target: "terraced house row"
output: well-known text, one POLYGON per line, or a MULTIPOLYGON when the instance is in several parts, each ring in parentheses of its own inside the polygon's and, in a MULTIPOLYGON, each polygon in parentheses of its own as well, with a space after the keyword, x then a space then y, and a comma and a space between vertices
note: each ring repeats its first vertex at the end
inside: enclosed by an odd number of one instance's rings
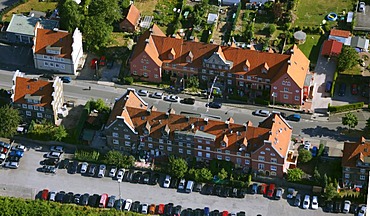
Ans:
POLYGON ((209 44, 173 37, 167 37, 155 24, 152 27, 141 35, 135 48, 130 61, 130 70, 132 75, 143 80, 160 83, 165 76, 170 76, 173 81, 187 79, 192 76, 197 76, 201 82, 210 85, 213 80, 217 76, 216 86, 223 92, 228 93, 237 92, 241 95, 246 95, 252 98, 259 97, 265 93, 269 93, 272 101, 272 94, 276 103, 300 105, 310 97, 310 90, 313 84, 312 79, 312 75, 309 71, 309 61, 299 48, 295 45, 282 54, 272 52, 266 52, 254 50, 253 46, 249 49, 238 48, 233 45, 229 46, 222 46, 214 44, 209 44))
POLYGON ((133 89, 129 89, 115 104, 104 130, 107 140, 107 144, 110 148, 127 152, 139 150, 147 150, 152 156, 171 155, 175 155, 186 158, 196 157, 198 161, 203 161, 215 159, 230 161, 236 164, 237 167, 250 168, 254 171, 268 175, 282 177, 287 170, 296 166, 297 158, 293 151, 289 149, 291 140, 292 128, 279 114, 275 113, 256 126, 249 122, 242 124, 235 124, 232 118, 224 122, 222 121, 176 114, 175 110, 171 109, 166 112, 160 112, 154 106, 150 107, 133 89))

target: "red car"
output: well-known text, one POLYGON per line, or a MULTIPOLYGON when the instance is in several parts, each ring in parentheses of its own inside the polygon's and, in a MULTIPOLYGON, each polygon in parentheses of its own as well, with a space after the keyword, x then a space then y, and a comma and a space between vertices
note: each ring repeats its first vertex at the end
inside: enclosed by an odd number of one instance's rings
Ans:
POLYGON ((261 184, 259 192, 261 194, 266 195, 268 185, 266 184, 261 184))
POLYGON ((229 212, 227 211, 223 211, 222 214, 222 216, 228 216, 229 214, 229 212))
POLYGON ((158 209, 157 213, 161 215, 164 214, 164 206, 165 208, 164 204, 160 204, 158 205, 158 209))
POLYGON ((273 198, 274 193, 275 189, 275 184, 270 184, 267 191, 267 197, 269 198, 273 198))
POLYGON ((95 58, 93 60, 92 58, 90 65, 91 69, 96 69, 96 68, 98 64, 98 60, 99 59, 95 58))
POLYGON ((42 200, 48 200, 49 190, 48 189, 44 189, 42 192, 41 197, 42 200))
POLYGON ((352 83, 351 90, 352 95, 357 95, 358 93, 358 88, 357 84, 353 84, 352 83))
POLYGON ((4 147, 0 147, 0 149, 1 153, 2 153, 6 154, 8 151, 8 149, 4 147))

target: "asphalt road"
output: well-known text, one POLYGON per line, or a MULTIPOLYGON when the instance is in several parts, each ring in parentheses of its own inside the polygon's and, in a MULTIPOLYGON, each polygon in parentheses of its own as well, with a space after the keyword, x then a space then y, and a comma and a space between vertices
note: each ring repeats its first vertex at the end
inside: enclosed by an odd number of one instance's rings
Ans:
POLYGON ((259 195, 247 195, 245 199, 231 198, 224 198, 213 196, 207 196, 194 192, 190 194, 180 193, 173 189, 165 189, 158 186, 153 186, 137 184, 133 184, 125 182, 120 183, 108 177, 100 178, 85 177, 78 174, 67 174, 65 169, 58 170, 56 174, 45 174, 37 171, 37 168, 41 167, 40 162, 46 152, 38 151, 31 149, 25 152, 24 156, 21 160, 19 169, 13 170, 0 168, 0 185, 2 188, 0 195, 8 195, 7 191, 17 191, 17 193, 12 193, 12 196, 25 197, 33 196, 43 189, 47 188, 52 191, 59 191, 63 190, 67 192, 97 194, 107 193, 119 197, 119 185, 121 192, 121 197, 125 199, 139 200, 143 203, 165 204, 171 202, 177 205, 181 205, 185 208, 203 208, 207 206, 212 210, 217 209, 221 211, 225 210, 232 212, 244 211, 250 216, 260 214, 264 216, 272 216, 281 215, 288 216, 329 215, 335 215, 324 213, 321 208, 318 210, 305 210, 290 206, 286 199, 282 199, 278 201, 270 200, 259 195))

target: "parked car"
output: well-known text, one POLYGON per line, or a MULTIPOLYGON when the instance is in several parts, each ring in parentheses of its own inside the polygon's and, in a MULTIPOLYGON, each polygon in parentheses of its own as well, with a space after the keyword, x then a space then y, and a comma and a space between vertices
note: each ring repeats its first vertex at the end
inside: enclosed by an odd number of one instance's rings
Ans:
POLYGON ((95 195, 90 196, 88 200, 88 205, 91 207, 97 207, 97 205, 99 201, 99 195, 97 194, 93 194, 95 195))
POLYGON ((75 161, 71 162, 69 166, 68 173, 73 174, 75 174, 77 171, 79 164, 79 162, 78 161, 75 161))
POLYGON ((15 151, 11 151, 9 154, 9 156, 23 157, 24 153, 23 151, 17 150, 15 151))
POLYGON ((309 195, 305 195, 302 206, 303 209, 308 209, 310 205, 310 196, 309 195))
POLYGON ((141 176, 140 183, 144 184, 148 184, 150 179, 150 172, 147 172, 145 173, 141 176))
POLYGON ((341 202, 337 201, 336 201, 333 206, 334 206, 332 212, 337 213, 338 213, 342 212, 341 207, 341 202))
POLYGON ((294 206, 299 207, 301 204, 301 196, 302 195, 298 194, 295 196, 294 205, 294 206))
POLYGON ((313 146, 311 150, 312 157, 316 157, 318 153, 318 148, 315 146, 313 146))
POLYGON ((172 178, 170 184, 170 188, 178 188, 178 184, 179 180, 176 178, 172 178))
POLYGON ((158 184, 158 183, 160 176, 158 173, 154 173, 156 174, 153 174, 150 178, 149 184, 151 185, 155 185, 158 184))
POLYGON ((108 194, 104 193, 100 196, 99 205, 98 207, 101 208, 105 208, 107 204, 109 199, 108 194))
POLYGON ((131 183, 138 183, 139 182, 142 175, 142 172, 138 172, 134 173, 132 178, 131 183))
POLYGON ((138 201, 134 201, 136 202, 133 202, 131 206, 130 211, 135 212, 137 212, 138 214, 140 207, 140 202, 138 201))
POLYGON ((163 99, 164 95, 164 93, 162 92, 155 92, 151 94, 150 97, 159 99, 163 99))
POLYGON ((81 194, 74 194, 74 195, 73 199, 74 197, 73 203, 78 204, 80 203, 81 194))
POLYGON ((60 153, 64 152, 64 148, 61 146, 51 146, 50 149, 51 152, 60 152, 60 153))
POLYGON ((85 174, 87 172, 88 168, 88 163, 87 162, 83 162, 81 165, 80 173, 83 174, 85 174))
MULTIPOLYGON (((65 159, 60 162, 58 167, 60 168, 58 169, 67 169, 69 164, 70 160, 66 158, 67 159, 65 159)), ((56 161, 57 164, 58 160, 58 158, 56 161)))
POLYGON ((207 184, 203 187, 205 187, 204 191, 205 195, 212 195, 214 190, 214 186, 211 184, 207 184))
POLYGON ((87 206, 90 195, 87 193, 83 194, 80 198, 80 205, 87 206))
POLYGON ((174 208, 173 210, 174 204, 172 203, 167 203, 169 204, 165 205, 165 215, 170 216, 172 215, 174 208))
POLYGON ((318 197, 317 196, 313 196, 312 199, 311 208, 317 210, 318 208, 318 197))
POLYGON ((198 182, 196 182, 193 190, 195 192, 201 192, 202 188, 202 183, 198 182))
POLYGON ((63 76, 61 77, 60 77, 63 83, 70 83, 72 81, 71 77, 67 76, 63 76))
POLYGON ((19 162, 13 161, 7 161, 6 163, 5 161, 4 167, 13 169, 17 169, 19 166, 19 162))
POLYGON ((117 210, 121 211, 125 202, 125 200, 123 199, 119 199, 115 201, 114 208, 117 210))
POLYGON ((74 195, 73 192, 68 192, 68 193, 64 195, 63 200, 62 202, 65 203, 72 203, 74 199, 74 195))
POLYGON ((357 84, 352 84, 351 87, 351 94, 353 95, 357 95, 358 93, 358 88, 357 84))
POLYGON ((24 145, 18 144, 12 148, 12 150, 16 150, 23 151, 23 153, 26 149, 26 147, 24 145))
POLYGON ((46 158, 50 158, 57 159, 55 158, 59 159, 61 157, 62 153, 60 152, 56 152, 52 151, 54 152, 48 152, 50 153, 46 154, 46 158))
POLYGON ((131 209, 132 201, 131 199, 127 199, 125 202, 124 206, 123 207, 124 212, 125 211, 129 211, 131 209))
POLYGON ((168 95, 164 100, 172 102, 180 102, 181 98, 176 95, 168 95))
POLYGON ((119 169, 117 173, 116 179, 119 181, 122 181, 125 171, 125 169, 119 169))
POLYGON ((332 85, 332 81, 327 81, 326 84, 325 88, 325 92, 331 92, 332 85))
POLYGON ((165 188, 169 188, 171 179, 172 178, 168 175, 167 174, 163 183, 163 187, 165 188))
POLYGON ((185 98, 180 101, 180 103, 192 105, 196 104, 195 103, 195 98, 193 97, 189 97, 191 98, 185 98))
MULTIPOLYGON (((41 164, 44 165, 51 165, 56 166, 58 164, 59 160, 60 159, 46 159, 42 161, 41 164)), ((68 165, 67 166, 68 168, 68 165)))
POLYGON ((230 196, 233 197, 238 197, 238 189, 236 188, 232 188, 231 191, 230 196))
POLYGON ((359 210, 358 212, 358 216, 365 216, 367 207, 366 205, 362 205, 359 210))
POLYGON ((213 195, 220 196, 221 196, 222 188, 222 186, 220 185, 215 185, 213 195))
POLYGON ((56 193, 57 192, 51 191, 49 194, 49 201, 55 201, 56 193))
POLYGON ((345 213, 349 213, 350 212, 351 202, 349 200, 345 200, 343 204, 343 208, 342 212, 345 213))
POLYGON ((304 149, 308 151, 310 151, 311 145, 311 143, 307 141, 305 141, 304 144, 304 149))
POLYGON ((243 188, 239 189, 238 188, 238 192, 237 197, 240 198, 245 198, 245 196, 247 193, 247 189, 243 188))
POLYGON ((278 188, 277 190, 276 188, 275 197, 273 197, 277 200, 280 200, 282 197, 283 193, 283 189, 282 188, 278 188))
POLYGON ((219 109, 222 107, 222 103, 215 102, 211 102, 207 104, 206 103, 206 107, 212 108, 219 109))
POLYGON ((344 96, 346 91, 346 84, 344 83, 343 82, 340 86, 339 92, 338 95, 340 96, 344 96))
POLYGON ((164 204, 159 204, 158 207, 157 213, 161 215, 164 214, 164 210, 165 206, 164 204))
POLYGON ((173 215, 176 216, 180 216, 181 214, 182 206, 181 205, 177 205, 174 209, 173 215))
POLYGON ((56 173, 56 167, 55 166, 51 166, 45 165, 41 168, 42 172, 49 173, 56 173))
POLYGON ((359 205, 354 203, 352 203, 350 207, 350 213, 352 213, 356 215, 357 214, 359 209, 359 205))
POLYGON ((58 192, 55 198, 55 201, 58 202, 62 202, 65 195, 66 194, 65 191, 61 191, 59 192, 58 192))
POLYGON ((210 211, 209 207, 205 207, 203 211, 205 213, 203 215, 205 216, 209 216, 210 215, 210 211))
POLYGON ((257 183, 253 183, 251 187, 251 194, 257 194, 258 190, 258 184, 257 183))
POLYGON ((334 205, 332 201, 326 201, 325 206, 323 210, 326 212, 333 212, 334 208, 334 205))
POLYGON ((221 197, 229 197, 230 195, 230 188, 228 187, 223 187, 221 191, 221 195, 220 193, 221 197))
POLYGON ((293 115, 289 115, 289 116, 285 118, 288 120, 298 122, 301 120, 301 116, 298 114, 291 114, 293 115))
POLYGON ((141 214, 147 214, 148 212, 148 204, 145 203, 141 205, 141 214))
POLYGON ((275 184, 270 184, 267 191, 267 197, 269 198, 273 198, 274 193, 275 189, 275 184))
POLYGON ((137 94, 141 96, 148 96, 149 95, 149 91, 141 89, 137 91, 137 94))
POLYGON ((179 183, 178 190, 182 191, 183 190, 185 189, 185 179, 181 179, 179 183))
POLYGON ((295 189, 293 188, 288 188, 287 191, 287 197, 288 199, 292 199, 294 197, 295 189))
POLYGON ((99 178, 103 178, 105 176, 106 166, 102 164, 102 165, 99 166, 98 176, 99 178))
POLYGON ((185 188, 185 192, 187 193, 191 193, 193 191, 194 185, 194 181, 189 180, 189 182, 188 180, 185 188))
POLYGON ((111 195, 108 200, 107 204, 107 208, 113 208, 116 200, 116 196, 112 195, 111 195))
POLYGON ((149 208, 149 209, 148 213, 152 215, 155 214, 156 206, 155 204, 151 204, 149 208))
POLYGON ((358 12, 364 12, 365 10, 365 2, 360 2, 358 8, 358 12))
POLYGON ((270 114, 270 112, 266 110, 262 110, 258 109, 260 110, 255 110, 252 114, 257 116, 268 117, 270 114))
POLYGON ((264 183, 260 185, 259 192, 261 194, 266 195, 268 185, 264 183))
POLYGON ((90 176, 94 176, 95 175, 96 165, 92 164, 93 165, 90 165, 88 173, 90 176))

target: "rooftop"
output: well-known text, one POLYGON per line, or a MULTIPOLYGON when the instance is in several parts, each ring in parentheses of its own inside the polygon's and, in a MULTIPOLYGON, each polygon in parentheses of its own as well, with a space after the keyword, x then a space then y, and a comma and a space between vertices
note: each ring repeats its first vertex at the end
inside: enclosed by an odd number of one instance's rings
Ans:
POLYGON ((26 16, 19 14, 13 14, 12 18, 6 31, 9 32, 27 35, 32 36, 34 36, 34 30, 37 22, 40 22, 44 29, 53 29, 58 27, 59 23, 59 22, 55 20, 51 20, 43 18, 41 18, 26 16))

